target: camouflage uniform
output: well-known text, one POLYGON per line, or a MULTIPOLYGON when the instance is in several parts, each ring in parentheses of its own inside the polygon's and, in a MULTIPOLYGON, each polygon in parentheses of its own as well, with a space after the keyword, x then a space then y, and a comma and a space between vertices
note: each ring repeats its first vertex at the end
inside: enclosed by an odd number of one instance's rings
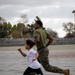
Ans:
POLYGON ((45 70, 49 72, 58 73, 63 73, 63 69, 57 68, 59 67, 51 66, 49 63, 49 58, 48 60, 49 51, 47 47, 46 46, 47 36, 47 32, 41 28, 37 29, 36 29, 34 33, 34 37, 37 36, 39 37, 40 41, 36 46, 37 48, 37 50, 39 54, 39 58, 38 59, 39 61, 42 65, 45 70))

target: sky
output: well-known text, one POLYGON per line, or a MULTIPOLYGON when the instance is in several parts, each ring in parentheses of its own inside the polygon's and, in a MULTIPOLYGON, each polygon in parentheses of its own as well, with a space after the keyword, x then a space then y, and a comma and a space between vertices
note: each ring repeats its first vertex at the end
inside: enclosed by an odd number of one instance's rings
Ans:
POLYGON ((75 10, 75 0, 0 0, 0 16, 4 18, 4 20, 5 18, 7 22, 9 22, 14 25, 15 23, 16 25, 21 18, 22 13, 23 14, 27 14, 28 19, 28 23, 31 24, 34 20, 36 16, 39 16, 41 19, 43 23, 43 25, 47 30, 47 28, 51 28, 53 30, 57 32, 59 37, 64 37, 66 33, 65 32, 63 29, 63 23, 73 22, 74 24, 74 13, 71 12, 74 10, 75 10))

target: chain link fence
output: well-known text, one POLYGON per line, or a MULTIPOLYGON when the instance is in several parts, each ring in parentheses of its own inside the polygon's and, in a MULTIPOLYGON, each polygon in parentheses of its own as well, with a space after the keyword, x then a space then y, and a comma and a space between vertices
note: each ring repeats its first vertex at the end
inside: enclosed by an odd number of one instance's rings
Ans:
MULTIPOLYGON (((25 43, 26 39, 30 39, 33 40, 33 38, 19 38, 15 39, 7 38, 0 38, 0 46, 23 46, 25 43)), ((75 38, 54 38, 54 42, 53 40, 52 45, 56 45, 67 44, 75 44, 75 38)))

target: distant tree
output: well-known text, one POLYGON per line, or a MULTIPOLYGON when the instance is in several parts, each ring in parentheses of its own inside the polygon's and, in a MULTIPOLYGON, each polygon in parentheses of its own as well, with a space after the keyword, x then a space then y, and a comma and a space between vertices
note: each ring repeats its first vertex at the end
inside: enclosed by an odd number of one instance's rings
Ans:
POLYGON ((17 26, 17 31, 23 31, 23 30, 25 27, 26 26, 22 23, 18 23, 17 26))
POLYGON ((34 24, 29 25, 31 24, 26 25, 28 26, 30 35, 31 35, 32 38, 33 36, 34 28, 34 24))
POLYGON ((11 32, 15 31, 16 29, 17 31, 17 26, 15 25, 13 25, 11 29, 11 32))
POLYGON ((6 22, 6 20, 2 17, 0 17, 0 23, 6 22))
POLYGON ((75 32, 72 33, 73 37, 75 37, 75 32))
POLYGON ((12 38, 21 38, 21 32, 19 31, 14 30, 12 33, 12 38))
POLYGON ((29 28, 22 23, 19 23, 17 24, 17 31, 20 31, 21 32, 21 35, 22 37, 27 37, 28 36, 29 37, 28 35, 29 35, 29 28), (27 34, 28 34, 28 35, 27 34), (26 35, 27 35, 27 36, 26 35))
POLYGON ((58 35, 56 31, 54 31, 50 28, 49 27, 46 31, 54 38, 58 38, 58 35))
POLYGON ((11 33, 11 30, 12 26, 10 22, 6 22, 6 20, 4 18, 0 17, 0 38, 6 38, 10 37, 11 33))
POLYGON ((11 38, 11 32, 12 26, 10 22, 7 23, 7 28, 8 36, 7 37, 11 38))
POLYGON ((12 38, 21 38, 22 36, 22 30, 23 32, 22 28, 23 30, 23 25, 25 24, 22 23, 18 23, 18 24, 13 26, 11 30, 12 31, 11 36, 12 34, 12 38))
POLYGON ((73 34, 70 34, 68 32, 64 38, 73 38, 74 37, 73 34))
POLYGON ((22 14, 21 17, 20 23, 26 24, 28 21, 27 15, 26 14, 22 14))
POLYGON ((36 20, 35 18, 34 21, 40 20, 41 21, 40 17, 36 16, 36 20))
POLYGON ((3 25, 4 24, 0 23, 0 38, 4 38, 5 36, 3 30, 3 25))
POLYGON ((4 38, 6 35, 4 31, 4 27, 3 22, 6 22, 4 18, 0 17, 0 38, 4 38))
POLYGON ((74 25, 72 25, 74 24, 70 22, 68 23, 63 23, 64 31, 65 31, 70 34, 73 32, 74 25))
POLYGON ((12 35, 11 33, 12 37, 13 38, 25 38, 29 37, 29 28, 27 27, 22 23, 18 23, 18 24, 13 26, 12 29, 12 35))
POLYGON ((27 27, 25 27, 23 31, 23 34, 25 34, 29 33, 29 28, 27 27))
POLYGON ((8 22, 8 29, 11 30, 12 26, 10 22, 8 22))
POLYGON ((66 33, 66 36, 64 37, 69 38, 75 37, 74 32, 75 34, 75 25, 71 22, 67 22, 69 23, 63 23, 63 29, 66 33))
POLYGON ((11 25, 8 21, 8 23, 6 22, 2 22, 4 23, 0 23, 0 38, 6 38, 10 37, 11 33, 11 25))

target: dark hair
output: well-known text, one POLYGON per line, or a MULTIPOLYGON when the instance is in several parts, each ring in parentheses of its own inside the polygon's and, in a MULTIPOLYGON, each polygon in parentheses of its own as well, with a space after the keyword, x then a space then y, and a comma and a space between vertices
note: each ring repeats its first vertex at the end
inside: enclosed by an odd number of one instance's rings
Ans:
POLYGON ((35 22, 41 26, 42 28, 43 26, 43 25, 42 21, 38 20, 36 21, 35 22))
POLYGON ((32 48, 35 44, 32 40, 28 39, 27 41, 26 39, 26 44, 30 46, 32 48))

